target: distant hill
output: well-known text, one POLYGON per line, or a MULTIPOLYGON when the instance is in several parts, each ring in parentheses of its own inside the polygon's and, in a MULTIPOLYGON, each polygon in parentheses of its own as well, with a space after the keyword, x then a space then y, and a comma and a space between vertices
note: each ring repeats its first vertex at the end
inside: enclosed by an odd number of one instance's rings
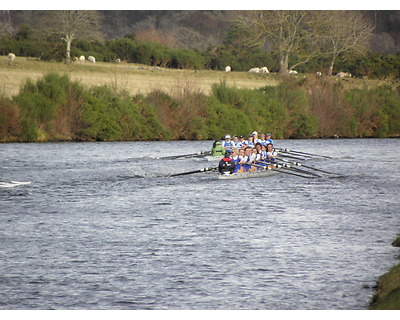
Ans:
MULTIPOLYGON (((213 46, 222 44, 230 23, 229 18, 231 11, 211 10, 108 10, 100 12, 103 17, 103 26, 102 30, 106 39, 120 38, 134 32, 137 40, 155 41, 172 48, 185 48, 203 50, 213 46)), ((400 51, 400 10, 371 10, 363 12, 374 23, 376 30, 376 35, 371 45, 372 50, 376 52, 389 53, 400 51)), ((40 18, 42 11, 30 11, 16 10, 10 11, 2 10, 0 14, 0 31, 5 28, 17 32, 23 23, 34 26, 40 18)))

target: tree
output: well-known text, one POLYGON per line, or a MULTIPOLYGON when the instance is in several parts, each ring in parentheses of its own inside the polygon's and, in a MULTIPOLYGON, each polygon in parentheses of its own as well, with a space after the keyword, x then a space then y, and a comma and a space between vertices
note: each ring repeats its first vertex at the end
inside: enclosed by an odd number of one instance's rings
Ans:
POLYGON ((7 35, 12 35, 13 33, 13 29, 11 21, 10 11, 8 10, 3 10, 2 13, 0 12, 0 35, 4 34, 7 35))
POLYGON ((71 63, 71 56, 70 56, 72 41, 76 39, 97 39, 101 38, 100 25, 101 18, 97 11, 73 10, 58 10, 47 12, 43 22, 43 26, 47 32, 61 36, 61 38, 66 44, 66 62, 71 63))
MULTIPOLYGON (((289 68, 289 58, 293 53, 305 59, 296 65, 309 61, 312 50, 306 50, 311 48, 305 43, 312 39, 312 35, 309 31, 308 25, 309 21, 307 11, 295 10, 274 10, 272 11, 241 11, 237 12, 234 18, 234 22, 249 36, 246 41, 249 46, 255 46, 262 47, 268 39, 272 43, 274 52, 278 54, 279 69, 279 73, 286 74, 289 68)), ((291 66, 291 70, 296 66, 291 66)))
POLYGON ((322 55, 329 57, 330 61, 327 74, 332 75, 333 68, 336 60, 339 55, 346 53, 366 54, 369 48, 369 44, 373 34, 373 25, 365 19, 362 12, 358 11, 318 11, 313 17, 313 31, 318 42, 318 47, 322 55))

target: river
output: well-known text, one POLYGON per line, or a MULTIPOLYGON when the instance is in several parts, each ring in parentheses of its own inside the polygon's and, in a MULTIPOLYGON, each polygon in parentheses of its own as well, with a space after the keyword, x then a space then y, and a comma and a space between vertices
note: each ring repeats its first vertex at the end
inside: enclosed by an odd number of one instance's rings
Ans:
POLYGON ((373 287, 379 277, 397 262, 398 250, 390 245, 400 232, 399 169, 400 150, 398 139, 337 139, 332 140, 275 140, 277 147, 304 151, 333 157, 310 160, 307 165, 341 175, 326 175, 310 179, 283 174, 258 179, 218 180, 214 171, 168 178, 169 174, 200 169, 212 165, 203 158, 168 160, 155 159, 161 156, 187 154, 211 149, 212 141, 137 142, 0 144, 0 182, 14 180, 32 183, 13 187, 0 187, 0 310, 69 309, 163 309, 328 310, 342 310, 365 309, 374 293, 373 287))

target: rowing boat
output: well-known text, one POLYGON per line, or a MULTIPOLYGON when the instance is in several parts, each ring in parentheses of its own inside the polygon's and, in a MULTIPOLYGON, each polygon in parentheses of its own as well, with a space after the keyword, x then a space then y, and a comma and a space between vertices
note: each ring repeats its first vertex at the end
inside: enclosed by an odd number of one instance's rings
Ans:
POLYGON ((204 157, 207 161, 219 161, 224 157, 222 156, 213 156, 212 155, 204 157))
POLYGON ((238 179, 253 178, 264 177, 273 175, 279 173, 279 171, 269 169, 267 170, 257 170, 249 172, 238 172, 230 174, 230 173, 219 174, 217 179, 222 179, 226 180, 233 179, 238 179))

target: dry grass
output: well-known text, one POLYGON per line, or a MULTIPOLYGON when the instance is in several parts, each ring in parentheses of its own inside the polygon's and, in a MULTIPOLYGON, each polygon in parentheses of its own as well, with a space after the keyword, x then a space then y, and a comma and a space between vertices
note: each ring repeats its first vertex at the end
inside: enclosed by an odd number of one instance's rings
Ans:
POLYGON ((219 71, 209 71, 175 70, 149 67, 144 65, 123 63, 111 63, 97 62, 95 65, 88 62, 82 64, 74 63, 68 65, 63 63, 48 62, 40 61, 23 57, 17 57, 13 65, 9 65, 7 57, 0 55, 0 95, 10 97, 17 94, 21 86, 27 78, 36 80, 49 72, 56 72, 69 74, 72 80, 76 80, 89 87, 94 86, 109 85, 116 90, 123 90, 128 92, 133 95, 138 93, 145 94, 155 89, 160 89, 166 92, 174 91, 177 87, 188 86, 195 90, 206 94, 210 93, 212 84, 225 80, 228 86, 235 86, 239 88, 257 88, 269 85, 274 86, 278 84, 279 80, 277 76, 273 74, 268 75, 254 74, 250 74, 246 72, 235 72, 227 73, 219 71))

